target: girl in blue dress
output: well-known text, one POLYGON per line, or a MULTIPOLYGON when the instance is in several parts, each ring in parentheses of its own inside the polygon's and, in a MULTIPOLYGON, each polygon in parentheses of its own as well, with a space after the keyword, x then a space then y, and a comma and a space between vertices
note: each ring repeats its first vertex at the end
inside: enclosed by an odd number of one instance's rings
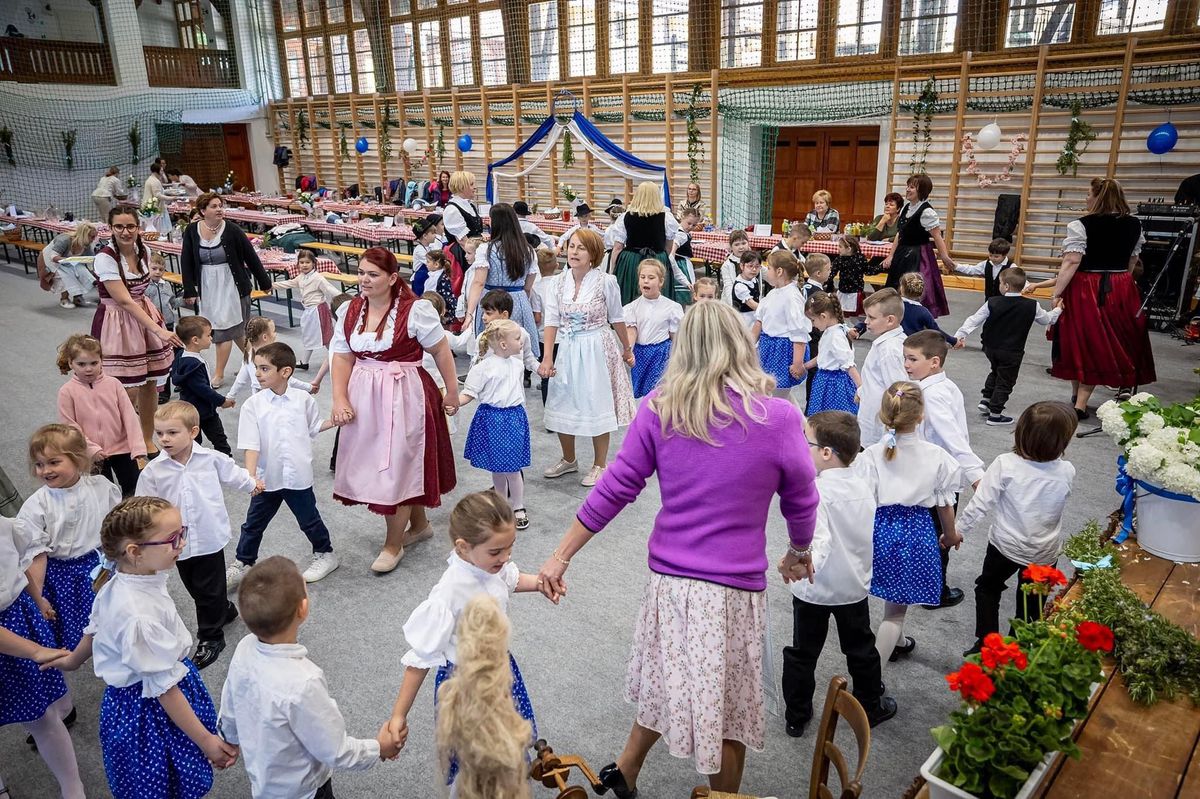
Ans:
POLYGON ((665 269, 659 260, 645 259, 638 266, 638 283, 641 296, 623 308, 626 331, 634 356, 631 377, 635 399, 645 396, 658 385, 667 367, 674 338, 683 316, 684 306, 662 294, 665 278, 665 269))
POLYGON ((811 334, 812 324, 805 314, 804 300, 797 282, 801 271, 801 265, 791 253, 783 250, 776 250, 768 256, 764 272, 765 280, 774 289, 763 297, 755 311, 755 321, 751 329, 752 338, 756 343, 762 369, 776 379, 775 397, 787 397, 791 388, 804 382, 808 344, 811 334))
POLYGON ((809 390, 807 413, 811 415, 824 411, 837 410, 857 414, 859 405, 856 396, 861 379, 855 364, 853 350, 848 337, 848 327, 844 324, 842 307, 836 295, 824 292, 814 292, 806 303, 806 314, 815 329, 821 332, 821 343, 818 355, 805 363, 806 370, 816 369, 809 390))

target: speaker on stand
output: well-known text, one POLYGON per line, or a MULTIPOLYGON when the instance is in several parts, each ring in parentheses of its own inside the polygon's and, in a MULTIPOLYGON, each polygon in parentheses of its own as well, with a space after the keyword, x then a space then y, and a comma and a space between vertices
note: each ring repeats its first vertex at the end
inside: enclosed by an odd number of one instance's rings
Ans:
POLYGON ((1143 296, 1143 308, 1152 329, 1163 331, 1175 329, 1190 310, 1196 275, 1193 260, 1195 254, 1200 223, 1200 207, 1171 205, 1163 203, 1143 203, 1138 206, 1138 217, 1142 224, 1145 241, 1141 254, 1143 269, 1137 281, 1143 296))

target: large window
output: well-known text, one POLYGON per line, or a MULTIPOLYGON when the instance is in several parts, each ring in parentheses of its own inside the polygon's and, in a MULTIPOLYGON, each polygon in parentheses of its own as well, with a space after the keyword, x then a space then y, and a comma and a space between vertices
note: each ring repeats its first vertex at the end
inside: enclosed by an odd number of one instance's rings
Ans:
POLYGON ((322 0, 303 0, 304 20, 304 25, 309 28, 319 27, 324 25, 324 20, 322 14, 322 0))
POLYGON ((785 61, 811 59, 816 57, 816 49, 818 18, 818 0, 779 0, 777 5, 776 38, 776 61, 785 61))
POLYGON ((389 11, 393 16, 408 15, 411 11, 411 0, 389 0, 389 11))
POLYGON ((879 52, 882 29, 883 0, 838 0, 836 46, 836 56, 872 55, 879 52))
POLYGON ((355 29, 354 36, 355 68, 359 92, 365 94, 372 94, 376 92, 375 65, 373 54, 370 44, 370 36, 365 28, 355 29))
POLYGON ((720 66, 724 68, 735 67, 752 67, 761 65, 762 61, 763 3, 758 0, 722 0, 721 29, 721 49, 720 66))
POLYGON ((614 75, 639 71, 638 25, 638 16, 639 4, 638 0, 609 0, 609 71, 614 75))
POLYGON ((353 93, 353 87, 351 73, 351 63, 346 34, 328 36, 332 67, 332 74, 334 93, 353 93))
POLYGON ((531 3, 528 8, 531 73, 532 82, 559 80, 558 12, 556 0, 548 0, 544 2, 531 3))
POLYGON ((416 70, 413 43, 413 31, 411 23, 406 22, 391 25, 391 43, 395 83, 395 89, 403 91, 413 91, 417 89, 416 70))
POLYGON ((471 16, 454 17, 449 20, 451 81, 453 86, 466 86, 475 84, 473 66, 473 41, 471 31, 471 16))
POLYGON ((1136 32, 1161 30, 1164 25, 1168 0, 1101 0, 1100 16, 1097 33, 1101 35, 1124 34, 1136 32))
POLYGON ((567 9, 568 74, 573 77, 591 76, 596 74, 596 15, 595 0, 568 0, 567 9))
POLYGON ((326 10, 327 22, 332 25, 344 23, 345 19, 344 6, 343 0, 326 0, 326 10))
POLYGON ((906 55, 953 52, 954 48, 959 0, 902 0, 900 20, 900 33, 899 54, 906 55))
POLYGON ((505 38, 502 20, 502 12, 498 9, 479 12, 481 66, 483 85, 501 85, 507 83, 507 70, 505 48, 505 38))
POLYGON ((300 21, 298 5, 298 0, 280 0, 280 22, 282 30, 286 33, 298 31, 300 27, 300 21))
POLYGON ((651 30, 652 48, 652 72, 658 73, 687 71, 688 65, 688 0, 656 0, 653 4, 653 13, 651 30))
POLYGON ((1065 43, 1070 41, 1075 9, 1075 0, 1011 0, 1007 24, 1006 47, 1035 46, 1065 43))
POLYGON ((326 53, 324 37, 315 37, 306 40, 307 59, 311 92, 314 96, 328 94, 327 72, 325 58, 326 53))
POLYGON ((440 88, 444 84, 441 57, 441 44, 440 23, 436 20, 421 22, 418 29, 419 37, 419 49, 421 60, 421 75, 424 88, 440 88))
POLYGON ((303 44, 300 39, 290 39, 285 42, 285 54, 288 77, 288 92, 290 97, 300 97, 308 95, 303 44))

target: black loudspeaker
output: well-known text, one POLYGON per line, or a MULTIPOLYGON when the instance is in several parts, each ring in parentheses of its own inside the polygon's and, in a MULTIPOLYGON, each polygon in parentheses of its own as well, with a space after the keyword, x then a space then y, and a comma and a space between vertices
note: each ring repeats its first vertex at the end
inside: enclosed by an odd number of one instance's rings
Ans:
POLYGON ((1191 282, 1192 260, 1196 244, 1197 224, 1195 219, 1187 216, 1139 216, 1146 237, 1141 254, 1142 270, 1137 282, 1142 293, 1150 323, 1156 328, 1165 329, 1175 324, 1186 309, 1191 282))
POLYGON ((1002 238, 1008 240, 1010 243, 1014 241, 1014 237, 1019 220, 1021 205, 1020 195, 1014 194, 1002 194, 998 196, 994 220, 992 238, 1002 238))

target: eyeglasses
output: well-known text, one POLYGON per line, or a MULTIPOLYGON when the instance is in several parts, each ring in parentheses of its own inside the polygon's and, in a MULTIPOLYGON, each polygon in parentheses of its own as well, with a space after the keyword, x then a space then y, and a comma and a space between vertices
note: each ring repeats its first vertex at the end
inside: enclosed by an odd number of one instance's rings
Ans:
POLYGON ((187 525, 183 525, 170 536, 164 540, 158 541, 149 541, 141 542, 140 546, 170 545, 173 549, 177 550, 182 549, 185 543, 188 529, 187 525))
POLYGON ((119 232, 123 232, 136 231, 139 226, 135 224, 115 224, 110 226, 112 230, 119 232))
POLYGON ((841 454, 838 450, 832 447, 823 445, 812 441, 806 441, 810 447, 815 447, 821 449, 828 448, 832 453, 840 458, 841 454))

